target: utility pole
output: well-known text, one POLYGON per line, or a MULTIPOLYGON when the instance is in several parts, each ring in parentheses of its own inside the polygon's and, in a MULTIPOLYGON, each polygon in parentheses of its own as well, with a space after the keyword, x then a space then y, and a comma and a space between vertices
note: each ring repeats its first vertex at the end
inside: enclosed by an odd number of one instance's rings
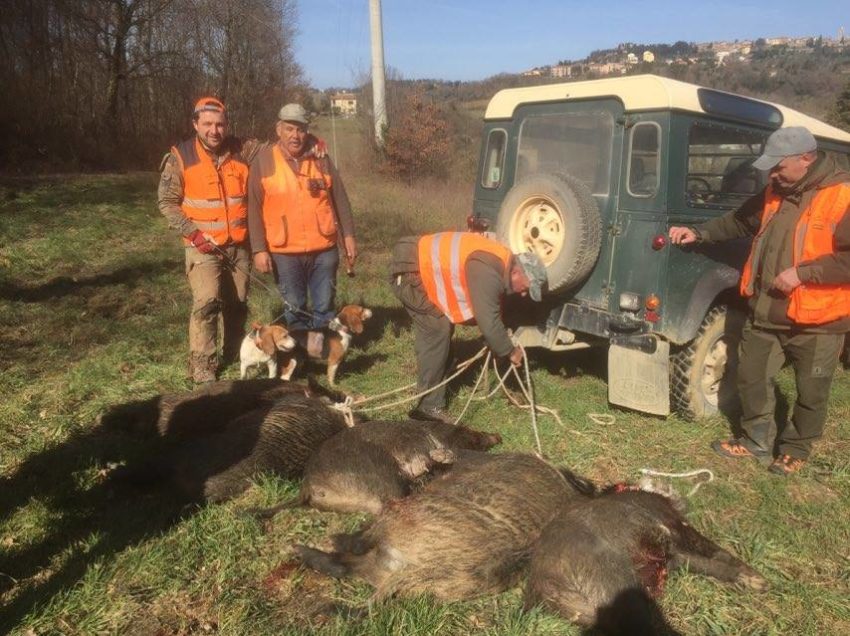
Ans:
POLYGON ((383 43, 381 9, 380 0, 370 0, 371 51, 372 55, 372 74, 373 106, 375 133, 375 139, 378 146, 383 147, 384 141, 383 137, 385 128, 387 124, 387 116, 385 102, 385 72, 383 50, 383 43))

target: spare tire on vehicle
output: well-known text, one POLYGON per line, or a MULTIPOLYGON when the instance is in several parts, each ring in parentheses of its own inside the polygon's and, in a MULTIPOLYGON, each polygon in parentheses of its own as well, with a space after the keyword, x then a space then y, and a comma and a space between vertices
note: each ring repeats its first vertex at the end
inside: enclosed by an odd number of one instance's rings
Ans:
POLYGON ((542 173, 529 176, 516 183, 508 192, 500 208, 496 231, 498 238, 515 253, 532 251, 538 254, 547 269, 549 292, 563 291, 576 286, 590 273, 599 255, 602 235, 601 219, 596 202, 587 186, 572 176, 553 173, 542 173))

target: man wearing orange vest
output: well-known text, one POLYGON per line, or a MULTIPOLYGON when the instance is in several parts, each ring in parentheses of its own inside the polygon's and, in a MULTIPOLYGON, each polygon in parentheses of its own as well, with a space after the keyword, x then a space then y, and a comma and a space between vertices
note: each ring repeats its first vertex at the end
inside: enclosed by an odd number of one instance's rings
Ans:
POLYGON ((190 354, 189 365, 191 378, 198 384, 214 381, 218 370, 217 335, 219 314, 223 323, 223 359, 236 358, 243 335, 250 263, 250 256, 247 245, 247 193, 248 167, 238 152, 239 141, 227 136, 228 123, 226 107, 217 99, 207 96, 196 103, 193 114, 193 125, 196 135, 172 148, 164 161, 158 193, 159 209, 182 238, 185 249, 185 265, 193 299, 189 328, 190 354))
POLYGON ((298 104, 286 104, 280 111, 276 131, 279 138, 278 143, 261 149, 252 163, 249 179, 250 202, 248 211, 251 247, 256 270, 266 273, 274 271, 284 302, 284 316, 290 330, 312 330, 324 328, 335 316, 334 301, 339 254, 336 238, 341 234, 349 268, 353 266, 357 253, 353 220, 347 195, 340 176, 327 156, 317 156, 313 137, 308 132, 308 120, 306 110, 298 104), (313 309, 308 311, 308 291, 313 309))
MULTIPOLYGON (((401 239, 394 249, 391 270, 393 292, 402 303, 413 321, 418 372, 418 392, 437 387, 445 376, 454 324, 477 323, 490 350, 498 357, 507 357, 513 365, 520 365, 523 351, 513 344, 502 319, 502 302, 508 294, 528 295, 535 301, 540 301, 547 280, 545 267, 534 253, 515 255, 505 246, 480 234, 468 232, 442 232, 435 234, 401 239)), ((445 386, 440 386, 421 398, 417 407, 408 414, 415 419, 454 422, 445 412, 445 386)))
POLYGON ((815 137, 804 127, 787 127, 773 132, 768 139, 762 156, 753 163, 754 168, 769 171, 770 184, 737 210, 692 228, 671 226, 669 234, 673 243, 715 242, 753 236, 751 251, 740 280, 740 292, 748 301, 749 313, 739 349, 738 388, 742 403, 741 437, 713 442, 714 451, 726 457, 770 457, 776 436, 777 452, 769 469, 773 474, 784 475, 798 472, 809 457, 813 443, 822 436, 832 377, 839 358, 845 333, 850 325, 850 173, 837 169, 831 158, 818 152, 815 137), (797 397, 791 421, 777 434, 775 418, 774 378, 787 358, 796 375, 797 397))

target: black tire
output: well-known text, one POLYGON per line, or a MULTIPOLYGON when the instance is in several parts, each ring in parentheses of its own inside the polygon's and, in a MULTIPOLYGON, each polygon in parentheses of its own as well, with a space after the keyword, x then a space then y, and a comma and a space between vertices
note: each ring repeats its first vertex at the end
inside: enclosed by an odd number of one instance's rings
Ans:
POLYGON ((671 355, 671 402, 674 410, 690 420, 698 420, 720 413, 731 415, 738 411, 739 405, 736 383, 738 348, 745 316, 740 310, 723 305, 718 305, 711 309, 704 319, 696 336, 692 341, 671 355))
POLYGON ((515 184, 507 194, 500 208, 496 230, 497 237, 515 253, 535 251, 546 265, 549 293, 563 291, 576 286, 591 272, 600 252, 602 227, 598 206, 587 186, 572 176, 552 173, 532 175, 515 184))

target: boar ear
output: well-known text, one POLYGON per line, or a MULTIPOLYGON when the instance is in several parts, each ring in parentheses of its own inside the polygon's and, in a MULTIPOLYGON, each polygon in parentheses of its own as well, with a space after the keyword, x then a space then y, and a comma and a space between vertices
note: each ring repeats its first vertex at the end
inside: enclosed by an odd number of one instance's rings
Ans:
POLYGON ((260 337, 257 345, 263 352, 270 356, 275 356, 276 346, 273 333, 271 329, 263 329, 260 333, 260 337))

